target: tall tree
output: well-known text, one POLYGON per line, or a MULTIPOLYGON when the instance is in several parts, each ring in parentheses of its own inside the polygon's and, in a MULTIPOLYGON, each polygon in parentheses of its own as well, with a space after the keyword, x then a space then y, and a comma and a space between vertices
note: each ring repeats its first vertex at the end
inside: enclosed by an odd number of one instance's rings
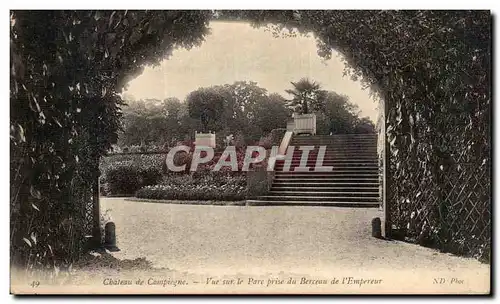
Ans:
POLYGON ((286 99, 276 93, 274 93, 269 95, 266 99, 256 105, 255 116, 255 124, 258 128, 260 132, 260 136, 264 135, 270 132, 271 130, 279 128, 286 128, 287 121, 288 121, 291 113, 290 112, 286 105, 286 99))
POLYGON ((216 86, 222 91, 225 96, 224 112, 224 116, 223 118, 225 127, 233 133, 239 132, 247 134, 250 129, 255 129, 256 111, 257 106, 268 99, 267 90, 258 86, 256 82, 250 81, 237 81, 232 84, 226 84, 222 86, 216 86))
POLYGON ((162 101, 154 99, 128 101, 128 105, 123 108, 122 129, 119 135, 119 146, 139 145, 143 144, 162 146, 165 144, 171 145, 176 143, 177 141, 185 139, 186 135, 192 135, 195 129, 191 124, 187 109, 187 105, 176 98, 168 98, 162 101))
POLYGON ((358 110, 357 106, 351 103, 346 95, 342 95, 329 91, 325 91, 322 95, 321 103, 322 111, 316 111, 317 119, 317 132, 320 134, 338 134, 353 133, 358 117, 358 110))
POLYGON ((223 125, 220 114, 224 110, 225 98, 222 89, 215 87, 208 88, 201 88, 192 92, 186 97, 186 101, 188 108, 189 116, 199 120, 201 128, 201 131, 205 133, 209 131, 218 131, 222 129, 223 125))
POLYGON ((363 117, 356 122, 356 127, 355 125, 354 133, 374 133, 376 132, 375 128, 375 124, 367 117, 363 117))
POLYGON ((320 84, 307 78, 302 78, 297 82, 291 82, 293 89, 284 90, 288 93, 294 97, 288 102, 288 106, 293 110, 298 113, 303 114, 307 114, 316 109, 321 98, 322 92, 320 84))

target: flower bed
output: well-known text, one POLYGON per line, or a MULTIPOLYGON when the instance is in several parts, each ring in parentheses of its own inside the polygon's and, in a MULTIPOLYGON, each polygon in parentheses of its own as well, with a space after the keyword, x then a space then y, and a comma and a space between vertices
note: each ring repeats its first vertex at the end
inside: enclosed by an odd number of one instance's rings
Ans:
MULTIPOLYGON (((101 195, 118 196, 134 196, 145 199, 182 200, 209 200, 234 201, 246 199, 247 192, 246 173, 242 169, 246 151, 246 147, 238 147, 235 152, 238 171, 231 171, 231 167, 225 166, 216 172, 213 171, 223 151, 216 150, 214 157, 211 161, 198 165, 195 172, 190 171, 195 147, 192 142, 182 142, 178 144, 190 147, 189 152, 177 152, 173 160, 175 166, 187 165, 183 172, 174 172, 169 170, 165 161, 168 153, 154 154, 117 154, 103 158, 100 165, 102 174, 100 178, 101 186, 101 195)), ((271 136, 266 136, 257 144, 268 149, 272 144, 271 136)), ((258 164, 250 164, 250 168, 265 168, 267 164, 267 159, 258 164)), ((253 157, 258 156, 255 151, 253 157)))
POLYGON ((159 183, 162 179, 163 175, 162 170, 163 155, 117 155, 103 158, 100 168, 102 174, 100 175, 101 195, 125 195, 123 196, 133 195, 139 189, 146 185, 153 185, 159 183))
POLYGON ((216 174, 216 172, 211 172, 199 177, 188 175, 170 176, 164 179, 162 183, 158 185, 145 186, 136 192, 136 197, 148 199, 175 200, 209 200, 232 201, 244 200, 246 197, 246 180, 244 176, 235 176, 220 174, 216 174))

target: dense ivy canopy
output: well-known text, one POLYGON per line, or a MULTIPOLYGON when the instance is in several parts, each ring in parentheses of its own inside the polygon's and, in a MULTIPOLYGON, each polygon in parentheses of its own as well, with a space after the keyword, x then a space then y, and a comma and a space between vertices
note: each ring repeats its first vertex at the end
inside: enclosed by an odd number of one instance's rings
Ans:
MULTIPOLYGON (((390 157, 388 165, 388 213, 397 229, 407 231, 404 235, 422 244, 431 244, 444 250, 489 259, 491 238, 491 197, 490 192, 491 142, 490 131, 491 119, 491 16, 489 11, 289 11, 285 12, 251 11, 247 12, 227 12, 240 18, 253 20, 256 25, 267 25, 278 35, 282 35, 284 29, 297 29, 300 33, 313 32, 318 41, 318 55, 328 58, 335 49, 344 56, 348 67, 346 72, 356 79, 361 79, 385 104, 384 118, 390 157)), ((295 35, 294 30, 287 35, 295 35)))
POLYGON ((201 43, 208 32, 208 24, 211 13, 206 11, 13 11, 11 15, 11 120, 11 244, 12 262, 24 265, 54 265, 64 262, 78 254, 80 238, 90 232, 85 230, 86 208, 90 202, 87 197, 97 173, 98 158, 106 152, 116 140, 119 124, 121 99, 119 95, 128 80, 140 74, 145 64, 157 64, 178 47, 190 48, 201 43))

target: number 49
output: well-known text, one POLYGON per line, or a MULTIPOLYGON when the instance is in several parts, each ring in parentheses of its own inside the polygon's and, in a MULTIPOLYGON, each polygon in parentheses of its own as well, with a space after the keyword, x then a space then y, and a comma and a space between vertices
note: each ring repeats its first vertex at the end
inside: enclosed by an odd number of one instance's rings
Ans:
POLYGON ((39 281, 33 281, 30 285, 30 286, 35 288, 38 287, 39 287, 40 283, 39 281))

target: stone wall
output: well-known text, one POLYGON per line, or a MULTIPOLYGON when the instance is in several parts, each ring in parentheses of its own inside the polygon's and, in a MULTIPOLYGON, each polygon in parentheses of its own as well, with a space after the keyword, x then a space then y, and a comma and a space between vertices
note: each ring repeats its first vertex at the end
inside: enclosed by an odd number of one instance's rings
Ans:
POLYGON ((266 195, 271 187, 274 176, 274 171, 267 171, 265 167, 262 168, 258 168, 253 171, 247 171, 247 198, 254 198, 258 196, 266 195))

